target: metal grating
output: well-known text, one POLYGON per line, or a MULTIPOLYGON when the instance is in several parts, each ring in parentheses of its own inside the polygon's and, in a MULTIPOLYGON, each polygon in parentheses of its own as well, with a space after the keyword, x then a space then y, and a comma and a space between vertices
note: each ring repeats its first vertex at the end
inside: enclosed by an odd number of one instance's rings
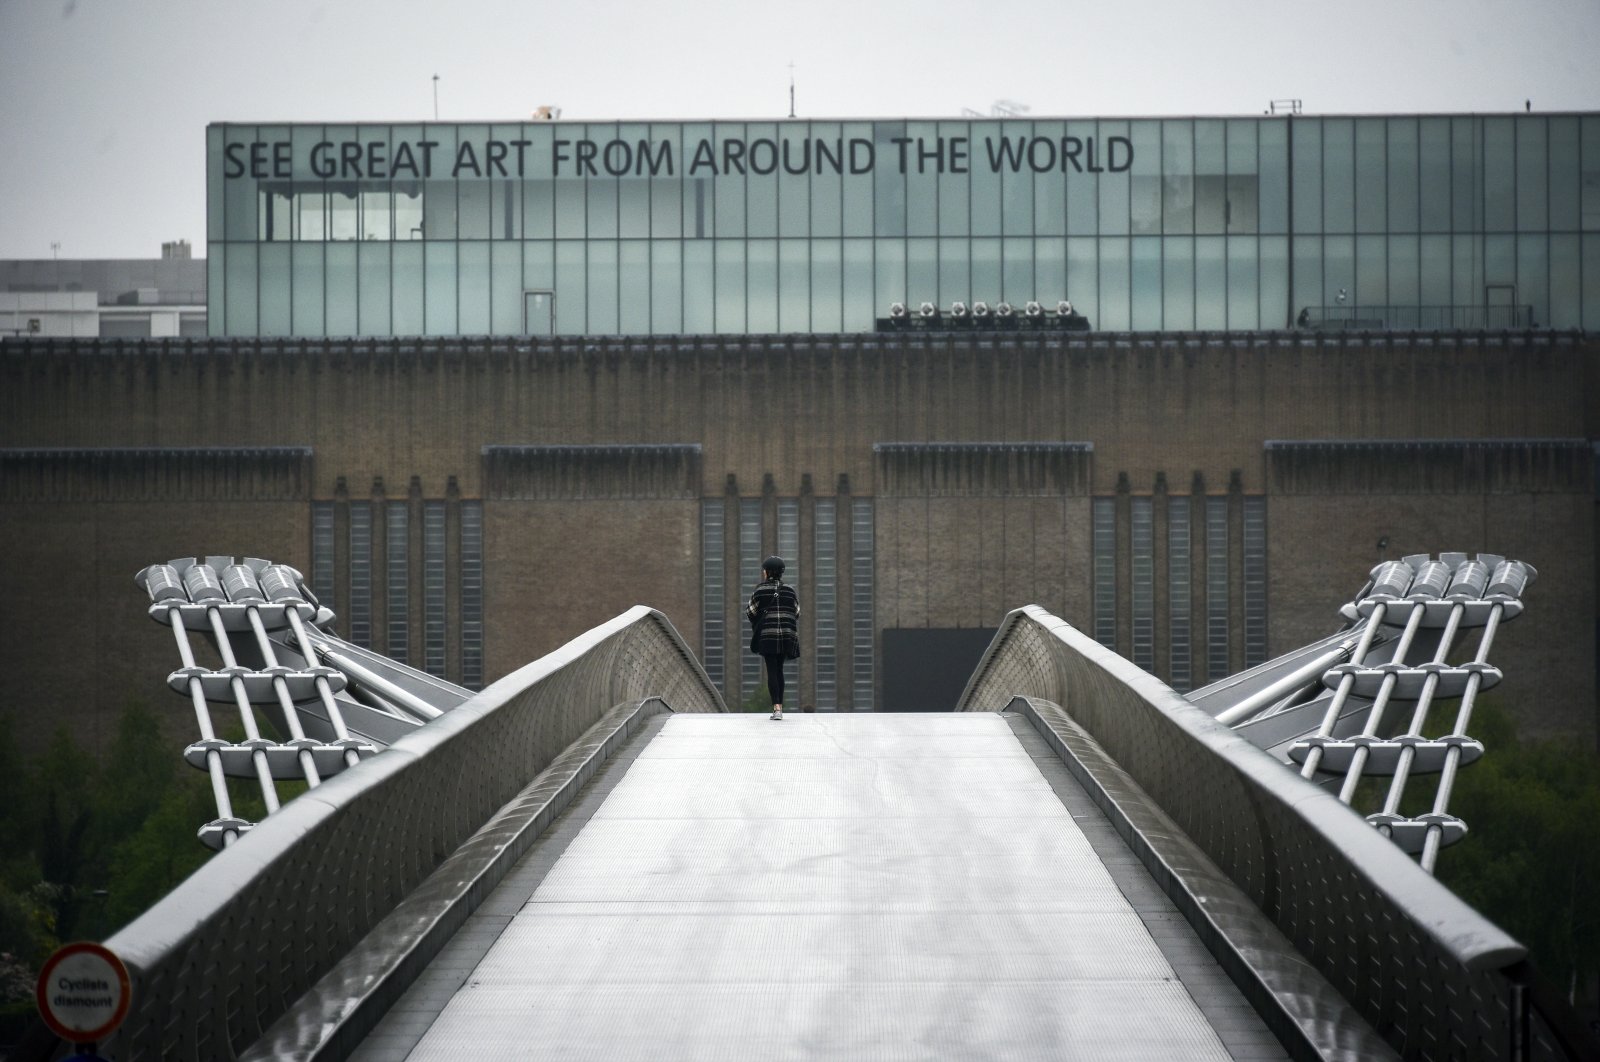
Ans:
POLYGON ((1192 557, 1191 526, 1191 499, 1185 496, 1168 498, 1168 552, 1169 650, 1169 683, 1176 691, 1187 692, 1192 686, 1191 601, 1192 557))
POLYGON ((838 574, 836 504, 833 499, 816 500, 814 514, 814 600, 812 604, 814 623, 813 650, 815 707, 820 711, 836 710, 838 705, 837 684, 837 581, 838 574))
POLYGON ((1115 524, 1115 498, 1094 498, 1092 505, 1092 595, 1094 636, 1099 643, 1114 651, 1116 647, 1115 524))
MULTIPOLYGON (((799 502, 794 498, 784 498, 777 501, 777 554, 785 559, 787 566, 786 581, 798 588, 801 580, 802 562, 800 547, 799 502)), ((798 704, 800 697, 799 688, 800 660, 787 660, 784 666, 786 696, 798 704)))
POLYGON ((349 564, 349 579, 350 601, 348 616, 349 641, 364 648, 372 648, 373 590, 373 516, 371 502, 351 502, 350 507, 349 534, 350 557, 349 564))
POLYGON ((481 501, 462 501, 460 511, 461 528, 460 559, 460 626, 461 684, 470 689, 482 689, 484 676, 484 579, 483 506, 481 501))
POLYGON ((1265 497, 1246 497, 1243 501, 1243 605, 1244 627, 1244 665, 1248 668, 1264 663, 1267 658, 1267 620, 1266 581, 1267 577, 1266 502, 1265 497))
POLYGON ((1205 504, 1206 536, 1206 578, 1207 670, 1208 680, 1213 681, 1227 676, 1229 672, 1229 560, 1227 497, 1206 497, 1205 504))
POLYGON ((428 501, 424 503, 423 522, 423 626, 424 670, 437 677, 444 677, 446 665, 446 507, 444 501, 428 501))
MULTIPOLYGON (((743 605, 749 601, 760 578, 760 565, 763 558, 761 541, 762 523, 762 503, 760 499, 741 499, 739 503, 739 564, 740 580, 741 636, 747 632, 747 622, 742 614, 743 605)), ((763 663, 760 657, 744 651, 741 655, 741 673, 740 696, 741 707, 751 699, 761 684, 763 663)))
POLYGON ((873 594, 874 590, 874 512, 872 499, 852 499, 852 656, 853 710, 870 712, 875 706, 875 671, 873 594))
POLYGON ((409 582, 409 505, 405 502, 388 502, 386 517, 386 595, 387 655, 403 663, 409 659, 409 609, 410 605, 409 582))
POLYGON ((701 661, 712 684, 720 689, 724 680, 726 626, 725 603, 725 508, 722 499, 701 501, 702 572, 702 644, 701 661))
POLYGON ((313 593, 324 607, 334 608, 335 554, 335 533, 334 506, 332 502, 312 502, 312 575, 311 588, 313 593))
POLYGON ((1153 499, 1147 497, 1131 498, 1130 511, 1131 535, 1131 586, 1132 662, 1148 672, 1155 672, 1154 626, 1154 552, 1153 499))

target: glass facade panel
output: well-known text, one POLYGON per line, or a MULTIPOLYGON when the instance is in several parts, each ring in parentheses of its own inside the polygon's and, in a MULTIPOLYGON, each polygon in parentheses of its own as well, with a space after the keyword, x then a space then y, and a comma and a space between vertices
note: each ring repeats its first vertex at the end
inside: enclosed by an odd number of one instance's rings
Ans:
POLYGON ((1516 228, 1522 232, 1539 231, 1549 228, 1548 191, 1548 157, 1547 120, 1543 117, 1522 116, 1515 120, 1516 163, 1516 228))
POLYGON ((327 334, 334 336, 351 336, 358 333, 358 320, 357 244, 327 244, 324 257, 326 271, 324 312, 327 334))
POLYGON ((1322 123, 1323 139, 1322 143, 1323 227, 1326 233, 1351 233, 1356 221, 1354 179, 1355 173, 1354 123, 1348 119, 1330 119, 1322 123))
POLYGON ((615 334, 619 328, 619 249, 617 241, 589 241, 586 267, 587 319, 586 331, 590 334, 615 334))
POLYGON ((1495 304, 1534 306, 1539 323, 1579 323, 1600 279, 1587 265, 1586 242, 1600 232, 1600 114, 1460 116, 909 121, 213 126, 206 131, 209 329, 224 335, 524 334, 528 292, 539 294, 558 334, 872 331, 891 303, 1071 300, 1099 329, 1292 328, 1302 307, 1311 326, 1482 327, 1495 304))
POLYGON ((649 246, 651 261, 649 277, 650 331, 657 334, 674 334, 683 331, 683 282, 681 261, 682 245, 677 241, 655 240, 649 246))
POLYGON ((461 333, 472 335, 488 334, 490 330, 490 265, 489 244, 483 241, 461 242, 457 248, 457 273, 458 291, 457 302, 458 326, 461 333))
POLYGON ((1130 281, 1131 299, 1131 328, 1143 331, 1160 330, 1162 326, 1162 240, 1157 237, 1133 237, 1131 241, 1130 281))
POLYGON ((810 330, 818 332, 837 332, 842 330, 842 243, 837 240, 809 240, 811 278, 810 282, 811 306, 810 330))
POLYGON ((1259 143, 1258 159, 1259 209, 1259 232, 1279 235, 1288 232, 1289 203, 1287 139, 1288 135, 1287 119, 1261 122, 1258 129, 1259 143))
POLYGON ((390 243, 361 243, 358 249, 358 330, 360 335, 371 336, 392 334, 391 303, 391 278, 393 274, 390 243))
POLYGON ((1505 232, 1516 228, 1516 202, 1515 179, 1516 174, 1515 127, 1512 118, 1488 118, 1483 123, 1483 229, 1487 232, 1505 232))
POLYGON ((259 334, 265 336, 289 336, 292 331, 291 300, 292 272, 290 261, 290 245, 285 244, 262 244, 259 248, 259 334))
POLYGON ((1392 233, 1414 233, 1419 228, 1419 155, 1418 130, 1415 121, 1410 119, 1392 119, 1382 123, 1387 132, 1387 216, 1385 230, 1392 233))
POLYGON ((292 330, 295 335, 308 336, 320 336, 325 334, 324 321, 324 291, 323 246, 314 244, 303 244, 292 247, 292 330))
POLYGON ((1195 304, 1195 327, 1207 330, 1220 330, 1228 327, 1227 311, 1228 305, 1226 246, 1225 238, 1218 236, 1204 236, 1195 239, 1195 271, 1196 281, 1195 304))
POLYGON ((1258 240, 1248 237, 1228 237, 1227 242, 1228 252, 1227 278, 1228 302, 1228 319, 1227 326, 1228 330, 1255 329, 1260 327, 1258 240))
POLYGON ((778 331, 778 269, 776 240, 766 239, 747 241, 747 278, 745 331, 761 333, 773 333, 778 331))
POLYGON ((1387 230, 1387 162, 1386 123, 1383 119, 1366 118, 1356 120, 1354 125, 1355 143, 1355 167, 1354 186, 1356 231, 1360 233, 1381 233, 1387 230))

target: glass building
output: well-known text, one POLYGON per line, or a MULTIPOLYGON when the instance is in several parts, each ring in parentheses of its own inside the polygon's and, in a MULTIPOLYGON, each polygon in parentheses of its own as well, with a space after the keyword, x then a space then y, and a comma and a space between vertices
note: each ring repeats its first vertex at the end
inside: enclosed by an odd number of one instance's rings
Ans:
POLYGON ((212 125, 207 129, 209 330, 223 336, 620 334, 854 332, 872 330, 893 304, 1070 302, 1100 330, 1543 327, 1600 329, 1600 113, 1048 120, 953 120, 355 125, 212 125))

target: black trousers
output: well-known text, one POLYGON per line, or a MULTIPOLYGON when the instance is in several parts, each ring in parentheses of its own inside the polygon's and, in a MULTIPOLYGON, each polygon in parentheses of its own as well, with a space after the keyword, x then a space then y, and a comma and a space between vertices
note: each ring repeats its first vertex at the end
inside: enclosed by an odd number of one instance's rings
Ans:
POLYGON ((784 670, 785 658, 779 654, 761 654, 765 663, 768 688, 772 701, 775 705, 783 703, 784 693, 784 670))

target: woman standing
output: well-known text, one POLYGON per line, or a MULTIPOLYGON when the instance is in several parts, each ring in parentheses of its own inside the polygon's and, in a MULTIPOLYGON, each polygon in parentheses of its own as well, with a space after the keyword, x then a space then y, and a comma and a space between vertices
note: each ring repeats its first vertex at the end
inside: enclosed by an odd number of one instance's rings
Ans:
POLYGON ((786 567, 782 557, 770 556, 763 561, 763 579, 753 593, 746 611, 753 627, 750 645, 751 651, 760 655, 765 663, 768 687, 773 705, 772 720, 781 720, 784 694, 784 661, 800 656, 798 624, 800 610, 796 590, 781 580, 786 567))

